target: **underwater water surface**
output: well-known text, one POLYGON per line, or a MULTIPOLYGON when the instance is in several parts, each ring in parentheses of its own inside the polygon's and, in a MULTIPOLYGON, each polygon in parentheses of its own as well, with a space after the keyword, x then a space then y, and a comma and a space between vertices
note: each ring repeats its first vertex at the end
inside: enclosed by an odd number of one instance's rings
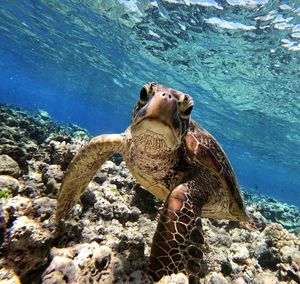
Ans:
POLYGON ((74 123, 85 128, 93 135, 104 133, 118 133, 124 131, 130 122, 131 112, 140 90, 145 83, 152 81, 178 89, 192 95, 195 102, 193 118, 213 134, 220 142, 230 158, 242 188, 253 189, 276 198, 281 201, 300 206, 300 1, 236 0, 192 0, 188 1, 172 0, 151 1, 147 0, 105 0, 61 1, 57 0, 21 1, 2 0, 0 7, 0 102, 32 109, 44 109, 55 119, 65 123, 74 123))

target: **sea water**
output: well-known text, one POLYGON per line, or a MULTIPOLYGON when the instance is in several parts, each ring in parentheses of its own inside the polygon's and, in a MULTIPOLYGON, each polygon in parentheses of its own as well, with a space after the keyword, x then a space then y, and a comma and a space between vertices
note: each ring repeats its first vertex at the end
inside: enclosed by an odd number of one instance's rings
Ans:
POLYGON ((1 0, 0 8, 0 102, 31 109, 41 109, 49 113, 51 117, 64 123, 73 123, 85 128, 93 135, 105 133, 118 133, 124 131, 130 122, 131 112, 143 84, 152 81, 189 93, 195 101, 193 118, 215 136, 222 145, 231 160, 241 185, 245 190, 252 189, 287 203, 300 207, 300 1, 236 0, 159 0, 155 1, 145 0, 82 0, 64 1, 60 0, 20 1, 1 0))

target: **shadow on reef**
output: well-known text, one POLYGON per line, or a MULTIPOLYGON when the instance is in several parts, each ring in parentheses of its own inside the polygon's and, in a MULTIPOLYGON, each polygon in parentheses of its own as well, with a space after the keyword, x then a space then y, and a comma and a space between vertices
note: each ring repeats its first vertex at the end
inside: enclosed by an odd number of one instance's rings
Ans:
MULTIPOLYGON (((163 204, 137 184, 128 171, 120 156, 114 156, 99 170, 81 198, 81 203, 75 206, 68 219, 55 224, 53 215, 56 207, 56 198, 66 167, 80 147, 90 136, 83 130, 76 126, 63 126, 52 121, 47 114, 42 111, 32 114, 25 111, 0 105, 0 127, 4 134, 0 139, 0 195, 1 199, 0 216, 0 282, 20 283, 152 283, 151 279, 145 274, 145 265, 148 259, 153 235, 156 229, 158 208, 163 204)), ((299 284, 300 270, 300 243, 299 236, 291 234, 278 223, 264 224, 263 230, 251 232, 233 222, 203 219, 203 228, 205 239, 204 259, 209 269, 203 279, 204 283, 232 283, 236 284, 255 283, 268 283, 262 281, 294 281, 299 284)), ((258 220, 269 223, 261 214, 268 218, 274 210, 285 213, 274 213, 277 219, 289 216, 298 222, 299 212, 285 209, 280 211, 283 205, 278 202, 263 201, 259 204, 255 196, 246 192, 249 209, 258 220)), ((184 275, 174 275, 163 279, 159 283, 188 283, 184 275)))
POLYGON ((135 192, 136 192, 130 205, 135 206, 143 213, 147 214, 152 217, 152 220, 156 218, 158 212, 158 208, 159 208, 163 206, 163 201, 161 201, 156 198, 150 193, 142 188, 138 183, 135 187, 135 192))

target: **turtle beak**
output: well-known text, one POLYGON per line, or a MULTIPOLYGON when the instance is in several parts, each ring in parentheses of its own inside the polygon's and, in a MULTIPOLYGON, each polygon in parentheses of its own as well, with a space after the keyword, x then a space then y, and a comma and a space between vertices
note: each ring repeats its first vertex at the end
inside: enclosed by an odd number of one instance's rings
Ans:
POLYGON ((137 125, 141 120, 147 119, 159 121, 167 126, 176 132, 176 136, 180 134, 180 120, 178 116, 177 109, 177 99, 170 94, 164 92, 155 94, 151 100, 144 107, 137 115, 135 120, 137 125))
POLYGON ((177 115, 177 100, 170 94, 164 93, 160 93, 162 94, 157 94, 152 98, 147 107, 145 118, 158 120, 167 125, 171 128, 174 128, 174 123, 178 124, 177 120, 175 119, 177 115))
POLYGON ((132 125, 132 129, 137 133, 146 131, 150 131, 158 134, 165 137, 168 145, 171 148, 177 147, 180 143, 181 139, 181 122, 178 113, 177 99, 173 95, 169 93, 163 92, 157 92, 151 99, 137 114, 132 125))

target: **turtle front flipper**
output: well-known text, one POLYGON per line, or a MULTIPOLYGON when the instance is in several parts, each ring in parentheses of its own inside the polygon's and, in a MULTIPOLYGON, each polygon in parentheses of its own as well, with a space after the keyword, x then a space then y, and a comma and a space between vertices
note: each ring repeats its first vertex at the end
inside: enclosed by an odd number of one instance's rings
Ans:
POLYGON ((204 239, 202 233, 202 227, 200 215, 202 206, 207 201, 206 195, 195 189, 193 180, 189 182, 178 186, 171 192, 166 201, 160 216, 159 222, 152 243, 150 259, 148 266, 148 272, 152 277, 154 281, 158 281, 162 276, 182 272, 189 276, 189 283, 199 283, 199 277, 203 277, 204 268, 205 263, 202 261, 203 255, 201 248, 204 243, 204 239))
POLYGON ((122 134, 111 134, 109 135, 101 135, 94 138, 82 147, 73 159, 68 168, 61 186, 57 202, 56 217, 56 222, 67 216, 72 207, 76 204, 87 186, 97 171, 107 159, 121 148, 123 140, 122 134))

